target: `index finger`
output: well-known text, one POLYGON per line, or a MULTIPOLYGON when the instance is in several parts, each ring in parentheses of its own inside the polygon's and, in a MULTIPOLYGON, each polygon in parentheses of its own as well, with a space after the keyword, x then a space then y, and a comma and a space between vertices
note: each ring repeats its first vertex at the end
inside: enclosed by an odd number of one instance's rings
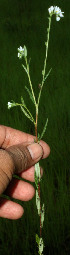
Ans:
MULTIPOLYGON (((2 125, 0 125, 0 148, 6 149, 7 148, 13 145, 16 145, 22 143, 25 145, 26 145, 30 144, 34 142, 35 136, 31 135, 13 128, 2 125)), ((41 140, 40 143, 41 147, 42 145, 43 151, 43 158, 49 157, 48 156, 50 153, 50 148, 48 144, 41 140)))

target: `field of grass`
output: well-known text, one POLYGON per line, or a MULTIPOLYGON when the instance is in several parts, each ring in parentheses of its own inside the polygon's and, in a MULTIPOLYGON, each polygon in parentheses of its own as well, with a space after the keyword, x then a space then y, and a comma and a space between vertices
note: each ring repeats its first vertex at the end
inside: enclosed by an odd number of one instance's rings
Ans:
MULTIPOLYGON (((45 204, 45 218, 43 232, 43 237, 45 246, 44 251, 44 255, 68 255, 70 252, 70 221, 69 208, 70 180, 69 157, 69 113, 70 115, 69 106, 69 84, 70 62, 70 53, 69 49, 70 45, 70 35, 69 31, 70 13, 69 11, 70 7, 69 1, 51 0, 36 0, 38 1, 30 0, 0 0, 0 124, 12 127, 34 135, 34 129, 30 121, 22 113, 19 108, 13 108, 10 110, 7 109, 7 102, 13 100, 16 102, 20 102, 21 95, 23 96, 26 103, 32 111, 33 115, 35 116, 34 109, 30 100, 27 100, 27 93, 24 86, 29 86, 27 77, 21 65, 22 61, 17 58, 17 48, 25 44, 28 50, 28 57, 31 57, 30 68, 31 78, 33 83, 36 99, 39 92, 38 84, 41 83, 42 76, 41 72, 43 68, 43 64, 45 53, 45 47, 44 43, 46 39, 46 29, 48 25, 48 13, 47 9, 52 5, 57 5, 65 12, 64 19, 57 23, 53 17, 51 30, 49 48, 47 66, 47 72, 52 66, 52 71, 44 86, 40 103, 39 114, 38 131, 41 132, 45 123, 47 116, 49 121, 46 133, 45 134, 44 139, 49 145, 51 149, 51 153, 48 158, 40 162, 44 170, 43 179, 41 185, 41 197, 45 204)), ((37 255, 37 249, 35 241, 35 233, 39 233, 39 219, 37 216, 37 212, 35 202, 35 196, 30 202, 23 202, 19 201, 19 203, 23 205, 25 212, 22 218, 16 221, 0 218, 0 254, 3 255, 37 255)))

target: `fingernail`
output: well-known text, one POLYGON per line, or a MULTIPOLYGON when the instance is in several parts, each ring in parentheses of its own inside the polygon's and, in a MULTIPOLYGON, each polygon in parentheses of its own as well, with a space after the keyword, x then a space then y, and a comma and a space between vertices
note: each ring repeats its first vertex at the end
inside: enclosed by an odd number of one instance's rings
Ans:
POLYGON ((38 143, 34 143, 32 144, 27 147, 33 160, 40 160, 41 156, 42 158, 43 152, 42 148, 38 143))

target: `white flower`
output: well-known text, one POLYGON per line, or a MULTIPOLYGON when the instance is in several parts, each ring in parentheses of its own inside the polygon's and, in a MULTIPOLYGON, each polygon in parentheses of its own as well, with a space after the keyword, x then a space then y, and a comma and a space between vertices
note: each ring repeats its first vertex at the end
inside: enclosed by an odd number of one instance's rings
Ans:
POLYGON ((12 106, 12 103, 10 102, 8 102, 8 108, 9 110, 12 106))
POLYGON ((63 13, 65 12, 60 12, 60 17, 64 17, 63 13))
POLYGON ((58 16, 56 16, 56 21, 59 21, 60 19, 60 17, 58 16))
POLYGON ((18 50, 20 53, 24 52, 24 48, 22 48, 21 45, 18 49, 18 50))
POLYGON ((12 104, 11 102, 8 102, 8 109, 10 109, 12 107, 16 106, 16 104, 13 100, 12 104))
POLYGON ((56 16, 56 20, 59 21, 60 19, 60 17, 64 17, 63 13, 65 12, 62 12, 60 8, 56 6, 54 6, 54 13, 56 16))
POLYGON ((54 8, 52 5, 48 10, 49 11, 49 15, 50 14, 53 12, 54 8))
POLYGON ((54 6, 54 12, 55 14, 58 13, 56 14, 60 13, 60 8, 56 6, 54 6))
POLYGON ((18 51, 18 58, 21 59, 22 57, 22 53, 21 55, 18 51))
POLYGON ((63 13, 65 12, 62 12, 60 8, 56 6, 53 7, 52 5, 48 10, 49 11, 49 15, 52 16, 54 13, 56 16, 56 21, 59 21, 61 17, 64 17, 63 13))
POLYGON ((21 47, 21 45, 18 49, 18 56, 20 60, 24 55, 24 48, 21 47))
POLYGON ((18 57, 20 60, 23 56, 26 57, 27 57, 27 50, 25 44, 23 49, 21 46, 18 48, 18 57))

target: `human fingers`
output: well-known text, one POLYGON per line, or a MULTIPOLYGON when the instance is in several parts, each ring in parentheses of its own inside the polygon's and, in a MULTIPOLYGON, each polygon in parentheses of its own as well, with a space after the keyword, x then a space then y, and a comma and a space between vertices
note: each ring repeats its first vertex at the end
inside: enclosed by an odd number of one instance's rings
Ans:
MULTIPOLYGON (((13 198, 23 201, 28 201, 32 199, 35 193, 35 191, 34 187, 30 184, 21 180, 18 180, 16 179, 14 177, 6 190, 6 193, 5 194, 13 198)), ((0 198, 0 217, 11 219, 16 219, 20 218, 23 214, 24 213, 24 209, 20 205, 15 203, 16 202, 9 201, 6 199, 4 199, 0 198)))
MULTIPOLYGON (((19 174, 20 177, 31 182, 35 182, 35 177, 34 176, 35 170, 35 166, 32 166, 32 167, 23 172, 23 171, 20 173, 19 174)), ((42 167, 40 167, 41 177, 43 176, 43 171, 42 167)))
MULTIPOLYGON (((14 130, 14 129, 2 126, 0 126, 0 145, 5 149, 5 151, 4 149, 2 152, 0 149, 0 153, 4 154, 4 155, 6 154, 6 157, 3 157, 2 160, 3 160, 2 164, 2 168, 0 168, 0 173, 1 177, 0 180, 1 184, 0 186, 1 190, 0 193, 1 195, 2 191, 4 191, 12 177, 12 175, 14 172, 14 165, 12 166, 13 163, 12 158, 8 158, 10 157, 8 156, 14 155, 14 153, 10 155, 10 153, 13 151, 8 152, 8 154, 7 155, 7 151, 5 152, 6 149, 7 150, 9 150, 9 146, 11 141, 11 140, 15 142, 19 141, 19 135, 16 135, 15 132, 17 133, 21 133, 20 136, 21 137, 24 137, 24 142, 26 139, 26 142, 22 143, 27 146, 27 140, 30 141, 30 142, 28 142, 29 145, 32 140, 34 140, 34 137, 30 135, 29 135, 17 130, 14 130), (7 161, 9 164, 8 165, 10 169, 7 169, 7 174, 6 171, 2 171, 4 170, 3 164, 4 164, 6 169, 7 167, 7 161), (11 169, 12 172, 8 171, 11 169), (6 178, 6 182, 4 181, 6 178), (11 159, 10 163, 9 161, 11 159), (3 190, 2 188, 3 185, 3 190), (23 133, 23 136, 22 135, 23 133), (14 140, 15 138, 15 141, 14 140)), ((32 163, 32 158, 30 161, 29 159, 29 162, 31 162, 31 165, 29 165, 29 163, 26 163, 28 160, 24 160, 24 165, 23 169, 21 169, 22 167, 20 167, 20 160, 22 162, 23 160, 21 160, 21 154, 20 157, 19 163, 17 160, 18 154, 17 156, 15 155, 16 156, 15 158, 16 164, 15 164, 16 166, 15 167, 17 172, 22 171, 27 168, 31 167, 31 166, 32 165, 37 162, 40 158, 36 159, 38 160, 34 162, 34 160, 32 163), (20 168, 20 169, 18 169, 17 171, 17 166, 18 164, 18 168, 20 168)), ((41 141, 40 142, 41 147, 40 146, 36 144, 35 145, 36 146, 40 148, 40 151, 38 149, 36 152, 36 148, 35 151, 37 155, 37 152, 38 151, 38 153, 42 151, 41 150, 42 147, 43 151, 42 152, 43 152, 42 157, 43 158, 47 157, 49 153, 50 152, 49 147, 45 142, 41 141)), ((26 159, 28 152, 27 153, 25 152, 23 156, 24 156, 23 159, 25 158, 26 159), (25 156, 26 153, 26 158, 25 156)), ((15 151, 17 154, 18 150, 16 148, 16 144, 15 146, 15 151)), ((34 147, 34 145, 33 143, 32 147, 34 147)), ((10 147, 11 149, 12 147, 12 146, 10 147)), ((23 166, 23 164, 21 164, 22 166, 23 166)), ((0 159, 1 161, 1 156, 0 159)), ((18 147, 18 144, 17 145, 18 147)), ((13 158, 14 160, 14 157, 13 158)))
MULTIPOLYGON (((28 144, 30 144, 34 142, 35 136, 33 136, 31 135, 18 130, 14 129, 13 128, 1 125, 0 126, 0 147, 4 149, 8 148, 9 146, 16 145, 20 143, 24 143, 24 147, 25 146, 28 144)), ((42 159, 43 158, 49 157, 48 156, 50 153, 50 148, 48 144, 41 140, 40 143, 41 147, 42 145, 43 151, 43 155, 42 159)))
POLYGON ((39 161, 42 156, 43 151, 41 146, 39 144, 35 143, 34 143, 32 144, 31 144, 26 147, 22 144, 15 145, 11 146, 8 148, 4 150, 5 149, 0 149, 0 194, 2 194, 7 187, 12 178, 12 177, 14 173, 18 173, 23 171, 29 168, 39 161))
MULTIPOLYGON (((18 180, 16 179, 14 177, 8 186, 6 190, 5 195, 7 195, 15 199, 17 199, 23 201, 28 201, 32 199, 35 193, 34 187, 28 183, 21 180, 18 180)), ((23 213, 24 213, 24 209, 20 205, 15 203, 16 202, 9 201, 6 199, 4 199, 0 198, 0 217, 11 219, 15 219, 14 220, 19 218, 22 217, 23 213)), ((34 180, 34 171, 35 171, 34 167, 31 167, 31 168, 26 171, 28 172, 23 172, 19 174, 21 176, 19 177, 25 178, 25 179, 33 182, 34 180)), ((43 170, 44 169, 40 168, 41 172, 41 177, 43 174, 43 170)))
POLYGON ((23 207, 15 202, 11 201, 6 199, 0 198, 0 217, 5 218, 11 219, 14 220, 21 218, 24 212, 24 211, 23 207))
POLYGON ((9 196, 15 199, 17 199, 23 201, 28 201, 32 199, 35 194, 35 190, 33 186, 29 183, 26 182, 22 180, 19 180, 13 177, 12 181, 10 183, 7 188, 5 192, 5 195, 9 196))

